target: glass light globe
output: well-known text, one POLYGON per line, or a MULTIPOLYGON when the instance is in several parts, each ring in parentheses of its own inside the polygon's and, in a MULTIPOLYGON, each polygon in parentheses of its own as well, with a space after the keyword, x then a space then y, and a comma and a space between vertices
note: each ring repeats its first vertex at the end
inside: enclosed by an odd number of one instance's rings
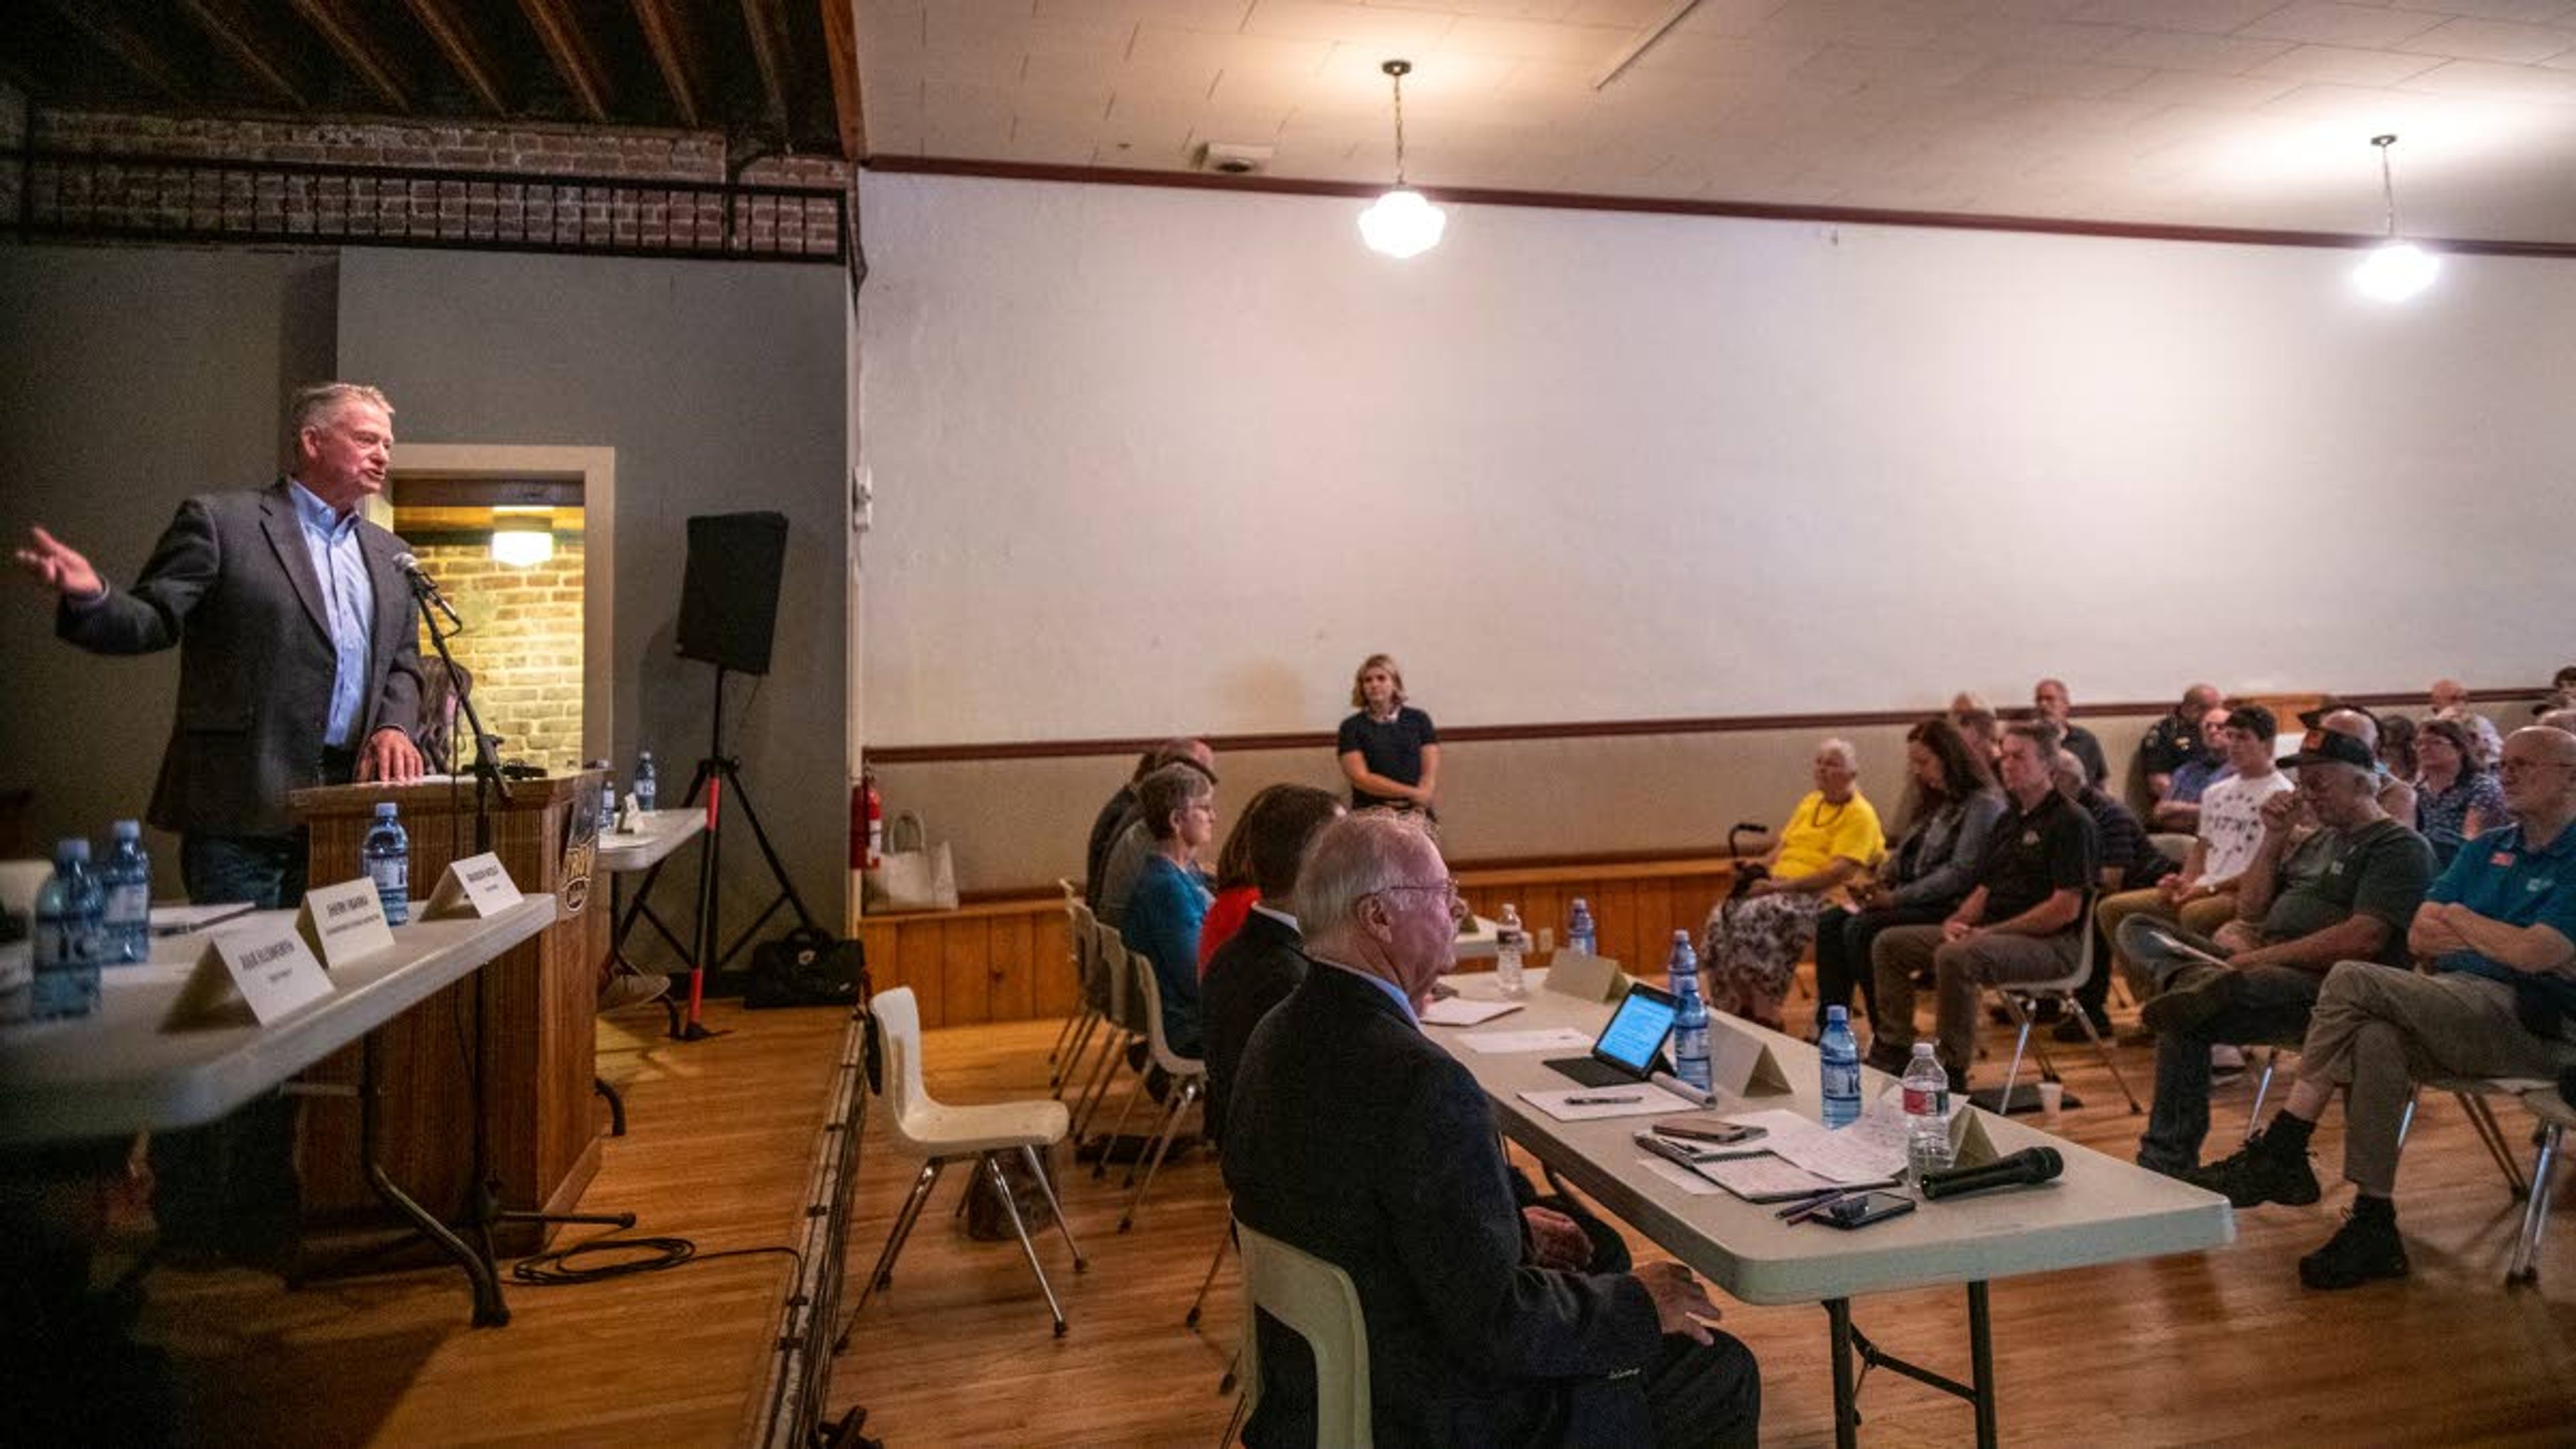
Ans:
POLYGON ((2407 300, 2431 285, 2439 269, 2439 259, 2410 243, 2392 241, 2372 251, 2352 274, 2354 282, 2367 295, 2382 302, 2397 302, 2407 300))
POLYGON ((549 561, 554 553, 554 540, 551 531, 513 529, 496 531, 492 534, 490 553, 495 561, 512 567, 529 567, 549 561))
POLYGON ((1445 228, 1445 213, 1412 189, 1397 189, 1386 193, 1361 214, 1357 221, 1367 247, 1397 259, 1414 257, 1438 244, 1445 228))

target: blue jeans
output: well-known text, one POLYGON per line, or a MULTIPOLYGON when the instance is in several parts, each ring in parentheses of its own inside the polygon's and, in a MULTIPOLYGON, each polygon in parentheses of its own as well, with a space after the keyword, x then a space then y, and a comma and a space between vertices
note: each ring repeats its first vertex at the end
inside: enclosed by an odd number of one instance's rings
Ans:
POLYGON ((1850 1007, 1853 988, 1860 990, 1864 1010, 1853 1020, 1875 1020, 1876 985, 1871 952, 1877 936, 1886 929, 1900 925, 1938 924, 1958 902, 1945 901, 1852 912, 1840 906, 1828 908, 1819 915, 1814 946, 1817 994, 1814 1025, 1821 1034, 1828 1006, 1850 1007))
POLYGON ((2142 1166, 2172 1173, 2196 1168, 2209 1125, 2212 1045, 2226 1044, 2294 1044, 2302 1039, 2325 978, 2316 973, 2289 967, 2259 966, 2238 971, 2234 1004, 2193 1031, 2166 1031, 2158 1037, 2156 1083, 2148 1125, 2141 1139, 2136 1161, 2142 1166))
POLYGON ((181 839, 181 873, 190 901, 200 904, 248 902, 264 910, 299 906, 306 889, 308 839, 304 831, 282 836, 230 836, 189 833, 181 839))

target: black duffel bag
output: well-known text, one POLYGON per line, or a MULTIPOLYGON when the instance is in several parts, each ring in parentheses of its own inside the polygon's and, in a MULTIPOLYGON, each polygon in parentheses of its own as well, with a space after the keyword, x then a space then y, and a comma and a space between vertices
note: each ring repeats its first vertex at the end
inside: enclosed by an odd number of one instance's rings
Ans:
POLYGON ((863 942, 839 939, 818 928, 800 926, 754 948, 752 962, 743 984, 744 1006, 748 1009, 818 1006, 853 1006, 862 999, 866 981, 863 942))

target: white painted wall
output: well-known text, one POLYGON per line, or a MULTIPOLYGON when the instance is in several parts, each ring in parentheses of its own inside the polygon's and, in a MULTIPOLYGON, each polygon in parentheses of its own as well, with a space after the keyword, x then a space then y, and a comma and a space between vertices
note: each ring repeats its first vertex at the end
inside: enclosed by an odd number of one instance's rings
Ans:
POLYGON ((878 499, 865 555, 865 731, 874 745, 1331 727, 1361 655, 1390 649, 1444 725, 1933 704, 1963 685, 2018 702, 2035 673, 2065 672, 2080 699, 2162 699, 2191 676, 2238 688, 2414 689, 2441 673, 2481 686, 2529 683, 2569 655, 2568 495, 2576 462, 2576 262, 2451 258, 2437 291, 2402 310, 2362 302, 2346 284, 2352 253, 1488 208, 1454 208, 1446 244, 1407 264, 1362 249, 1351 201, 869 174, 864 184, 863 445, 878 499))

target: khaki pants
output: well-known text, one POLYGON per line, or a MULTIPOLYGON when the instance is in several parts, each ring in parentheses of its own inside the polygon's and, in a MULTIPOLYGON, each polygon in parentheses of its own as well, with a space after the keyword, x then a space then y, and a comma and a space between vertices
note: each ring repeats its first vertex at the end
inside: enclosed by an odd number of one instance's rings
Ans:
POLYGON ((2187 930, 2204 937, 2212 935, 2236 914, 2236 894, 2233 889, 2186 903, 2178 912, 2166 903, 2160 891, 2150 888, 2104 896, 2095 907, 2095 920, 2132 995, 2143 1001, 2157 988, 2146 972, 2118 949, 2119 925, 2133 915, 2146 915, 2179 923, 2187 930))
POLYGON ((1964 1081, 1973 1063, 1981 991, 1985 985, 2048 980, 2067 975, 2081 955, 2081 922, 2048 938, 1986 932, 1956 943, 1944 943, 1940 925, 1901 926, 1880 933, 1872 947, 1872 961, 1878 987, 1871 1048, 1875 1055, 1884 1042, 1892 1053, 1908 1053, 1916 1037, 1914 972, 1929 964, 1936 979, 1936 1055, 1964 1081))

